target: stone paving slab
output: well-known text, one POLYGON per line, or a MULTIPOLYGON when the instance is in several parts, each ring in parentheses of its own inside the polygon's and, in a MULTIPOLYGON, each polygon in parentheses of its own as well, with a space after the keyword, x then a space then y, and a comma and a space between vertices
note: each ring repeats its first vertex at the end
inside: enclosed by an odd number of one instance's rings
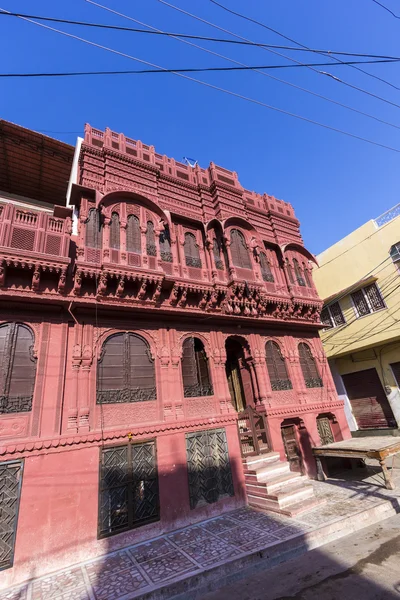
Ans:
POLYGON ((186 589, 181 598, 196 597, 187 595, 202 579, 217 582, 223 574, 238 572, 266 556, 283 554, 302 543, 305 551, 371 524, 371 519, 380 520, 400 510, 400 469, 394 469, 393 475, 398 487, 393 491, 387 490, 379 470, 365 469, 358 475, 353 471, 348 473, 345 478, 312 483, 317 497, 326 500, 323 505, 294 518, 243 508, 203 522, 109 554, 34 580, 24 586, 0 592, 0 600, 127 600, 139 598, 169 598, 178 590, 186 589))

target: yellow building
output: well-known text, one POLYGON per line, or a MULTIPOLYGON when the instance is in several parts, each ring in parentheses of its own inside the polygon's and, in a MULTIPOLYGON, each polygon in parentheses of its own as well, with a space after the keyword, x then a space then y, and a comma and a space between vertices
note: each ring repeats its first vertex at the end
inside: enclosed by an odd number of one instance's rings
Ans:
POLYGON ((351 430, 365 430, 372 434, 371 430, 390 430, 394 434, 400 434, 400 302, 400 203, 375 220, 371 220, 317 256, 319 265, 313 272, 314 280, 320 296, 325 302, 321 318, 326 327, 320 333, 339 396, 344 399, 347 419, 351 430))

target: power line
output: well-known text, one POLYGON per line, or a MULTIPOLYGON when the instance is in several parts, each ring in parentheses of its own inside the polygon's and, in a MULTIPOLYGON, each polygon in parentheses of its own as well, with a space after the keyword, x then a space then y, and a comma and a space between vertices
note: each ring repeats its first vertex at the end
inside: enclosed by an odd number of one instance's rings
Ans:
MULTIPOLYGON (((399 129, 399 126, 393 124, 345 104, 313 91, 264 72, 257 67, 251 67, 243 63, 199 45, 185 39, 181 39, 171 34, 168 36, 180 42, 222 59, 252 70, 264 76, 319 98, 372 119, 395 128, 399 129)), ((92 0, 86 0, 91 4, 113 14, 149 28, 153 31, 161 32, 163 31, 123 13, 117 11, 92 0)), ((305 66, 297 62, 293 64, 283 66, 296 67, 305 66)))
MULTIPOLYGON (((232 96, 266 108, 321 127, 325 129, 339 133, 358 140, 399 153, 399 149, 391 147, 357 135, 311 119, 265 103, 261 101, 215 85, 195 78, 185 74, 173 72, 173 74, 185 79, 232 96)), ((60 34, 70 38, 78 40, 98 48, 108 51, 112 53, 158 69, 163 69, 163 67, 145 60, 96 43, 81 37, 23 17, 19 17, 22 19, 38 26, 60 34)), ((0 11, 4 11, 5 9, 0 8, 0 11)))
MULTIPOLYGON (((244 71, 251 70, 255 71, 263 69, 267 70, 271 69, 290 68, 302 67, 307 65, 262 65, 252 66, 245 65, 236 67, 208 67, 186 68, 168 68, 137 70, 111 71, 94 71, 50 72, 24 73, 0 73, 0 77, 6 78, 11 77, 52 77, 69 76, 92 75, 111 75, 157 73, 174 73, 197 72, 228 71, 244 71)), ((400 127, 387 122, 368 114, 325 97, 310 91, 310 93, 344 107, 384 123, 400 129, 400 127)), ((400 62, 400 59, 396 60, 362 61, 352 61, 347 64, 371 62, 375 63, 400 62)), ((293 86, 304 91, 309 91, 297 86, 293 86)), ((325 63, 317 63, 318 66, 325 63)), ((279 81, 283 81, 276 78, 279 81)))
POLYGON ((381 7, 388 12, 394 17, 397 19, 400 19, 400 16, 396 15, 394 12, 377 0, 372 0, 373 2, 381 7))
MULTIPOLYGON (((268 26, 264 23, 260 22, 245 15, 234 11, 223 5, 215 0, 209 0, 214 4, 218 6, 224 10, 239 17, 254 23, 272 32, 286 40, 290 41, 303 48, 303 49, 307 49, 308 47, 287 36, 276 30, 268 26)), ((351 67, 359 71, 368 76, 378 80, 400 91, 399 87, 384 79, 363 70, 358 67, 354 66, 351 67)), ((332 59, 340 62, 340 60, 332 55, 332 59)))
POLYGON ((10 16, 31 19, 35 19, 41 21, 51 22, 111 30, 139 33, 151 35, 166 36, 173 36, 185 39, 192 39, 237 45, 283 49, 292 51, 309 52, 319 54, 325 56, 337 55, 381 59, 400 59, 400 57, 383 55, 337 51, 316 49, 260 43, 256 42, 212 37, 157 30, 150 31, 145 29, 133 28, 114 25, 72 20, 19 13, 5 12, 0 12, 0 16, 10 16))

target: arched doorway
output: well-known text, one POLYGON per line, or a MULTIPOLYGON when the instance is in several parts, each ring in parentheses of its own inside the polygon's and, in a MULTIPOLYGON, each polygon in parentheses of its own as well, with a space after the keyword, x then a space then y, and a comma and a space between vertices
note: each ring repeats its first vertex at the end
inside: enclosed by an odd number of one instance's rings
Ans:
POLYGON ((229 337, 226 342, 226 353, 227 357, 226 364, 226 372, 232 403, 235 408, 239 413, 243 411, 249 406, 254 406, 254 396, 252 380, 249 362, 249 349, 245 342, 238 338, 233 337, 229 337))

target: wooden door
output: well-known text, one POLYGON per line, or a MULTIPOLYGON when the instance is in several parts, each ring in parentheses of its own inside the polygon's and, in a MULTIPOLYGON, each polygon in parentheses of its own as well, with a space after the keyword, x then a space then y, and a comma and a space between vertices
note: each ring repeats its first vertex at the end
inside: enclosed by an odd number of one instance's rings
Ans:
POLYGON ((286 426, 282 426, 281 429, 282 437, 284 445, 286 457, 289 462, 290 470, 296 472, 302 472, 302 459, 300 450, 296 434, 296 425, 288 425, 286 426))
POLYGON ((235 408, 238 412, 242 412, 246 408, 246 404, 240 367, 239 362, 234 356, 227 361, 226 367, 226 371, 228 383, 229 390, 231 395, 232 402, 235 408))
POLYGON ((353 411, 354 416, 360 429, 385 428, 389 428, 397 426, 389 403, 381 383, 376 368, 369 369, 344 375, 342 377, 353 411))

